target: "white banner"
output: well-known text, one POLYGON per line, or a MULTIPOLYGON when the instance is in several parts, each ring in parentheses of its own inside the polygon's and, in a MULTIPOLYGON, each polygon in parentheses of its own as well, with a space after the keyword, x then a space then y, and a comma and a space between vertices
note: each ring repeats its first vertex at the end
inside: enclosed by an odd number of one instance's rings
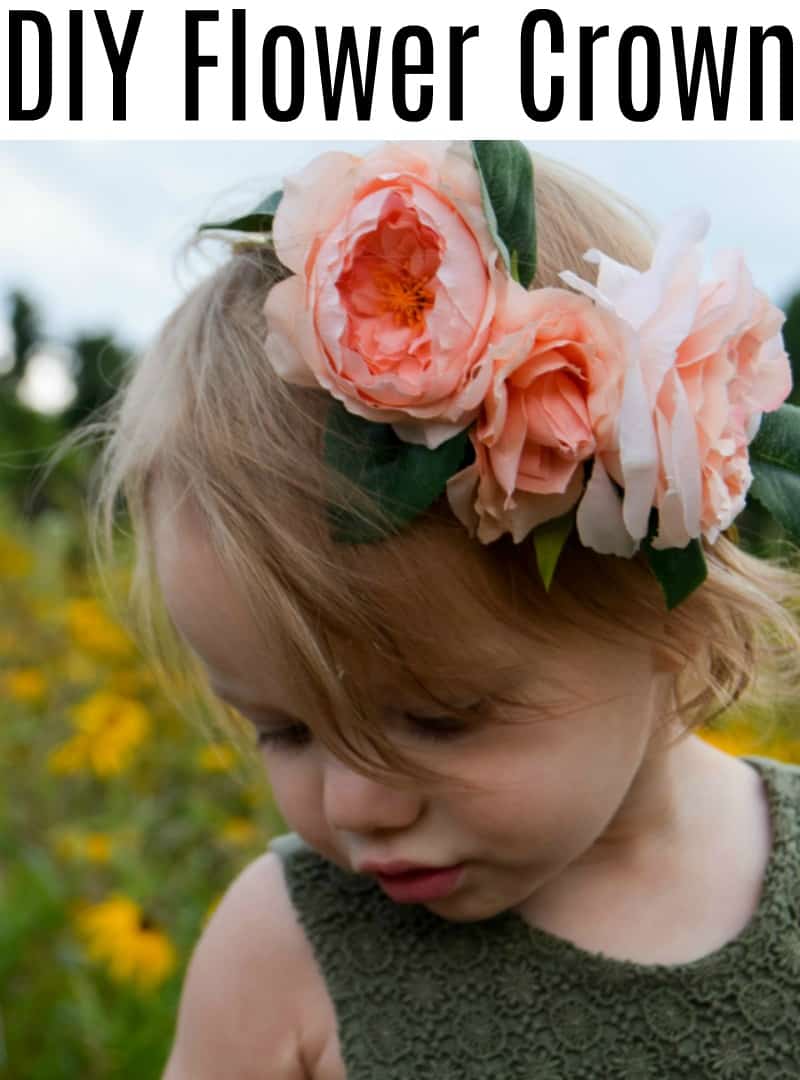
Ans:
POLYGON ((797 51, 800 40, 800 6, 793 0, 672 1, 669 5, 618 0, 601 5, 582 0, 542 8, 512 0, 487 5, 486 0, 408 0, 396 5, 350 0, 297 0, 290 4, 212 5, 201 0, 190 8, 170 2, 79 8, 57 0, 42 0, 34 7, 4 7, 0 35, 8 75, 0 80, 0 137, 7 139, 394 139, 425 138, 620 139, 798 139, 797 51))

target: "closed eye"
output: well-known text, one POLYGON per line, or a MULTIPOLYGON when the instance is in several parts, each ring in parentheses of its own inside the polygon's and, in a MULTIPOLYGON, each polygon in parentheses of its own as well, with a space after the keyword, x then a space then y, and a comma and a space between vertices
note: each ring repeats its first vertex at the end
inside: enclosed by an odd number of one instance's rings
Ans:
POLYGON ((309 729, 300 723, 281 729, 265 729, 256 725, 257 744, 261 747, 272 747, 290 750, 299 750, 310 743, 312 735, 309 729))
POLYGON ((273 747, 279 749, 298 750, 311 742, 312 732, 303 723, 291 723, 282 728, 272 728, 263 726, 263 712, 257 707, 222 700, 236 714, 252 726, 255 730, 257 746, 262 747, 273 747))
MULTIPOLYGON (((405 713, 404 717, 413 733, 424 739, 434 741, 453 741, 469 733, 474 726, 452 716, 438 716, 428 717, 405 713)), ((304 725, 297 724, 278 729, 266 729, 256 725, 258 746, 297 751, 310 744, 313 736, 310 730, 304 725)))
POLYGON ((405 718, 416 733, 427 739, 446 741, 455 739, 466 734, 473 729, 473 725, 467 723, 455 717, 445 715, 428 717, 405 713, 405 718))

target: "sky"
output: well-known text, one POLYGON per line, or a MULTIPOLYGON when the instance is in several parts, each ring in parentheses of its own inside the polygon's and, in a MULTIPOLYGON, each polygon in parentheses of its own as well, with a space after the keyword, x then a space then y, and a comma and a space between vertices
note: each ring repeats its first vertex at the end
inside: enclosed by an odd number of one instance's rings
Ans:
MULTIPOLYGON (((218 244, 187 254, 184 250, 198 224, 249 209, 316 154, 331 148, 364 153, 373 142, 172 142, 13 141, 0 143, 0 199, 5 210, 0 252, 0 298, 16 287, 26 290, 41 306, 50 338, 63 342, 78 331, 112 330, 134 350, 143 347, 187 289, 214 266, 221 253, 218 244)), ((622 193, 660 222, 685 205, 704 206, 712 213, 707 252, 730 246, 743 248, 756 284, 780 305, 800 286, 799 218, 800 142, 612 142, 588 141, 528 143, 536 149, 581 168, 622 193)))

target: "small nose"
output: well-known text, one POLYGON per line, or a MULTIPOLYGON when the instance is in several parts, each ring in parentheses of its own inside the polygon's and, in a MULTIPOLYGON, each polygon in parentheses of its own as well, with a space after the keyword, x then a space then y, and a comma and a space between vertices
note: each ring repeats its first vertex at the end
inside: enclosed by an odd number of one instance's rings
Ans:
POLYGON ((421 803, 420 796, 411 789, 392 786, 367 776, 351 768, 348 764, 329 754, 325 766, 323 793, 324 812, 329 825, 337 830, 365 833, 380 829, 397 829, 407 827, 414 823, 420 813, 421 803))

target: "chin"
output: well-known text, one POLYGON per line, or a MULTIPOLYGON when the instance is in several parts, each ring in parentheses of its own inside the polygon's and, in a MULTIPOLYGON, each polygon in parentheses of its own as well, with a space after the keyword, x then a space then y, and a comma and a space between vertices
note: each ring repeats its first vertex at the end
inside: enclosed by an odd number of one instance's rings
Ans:
POLYGON ((477 898, 472 900, 455 895, 441 900, 428 902, 424 906, 433 913, 449 922, 465 924, 488 920, 507 910, 507 906, 489 905, 480 902, 477 898))

